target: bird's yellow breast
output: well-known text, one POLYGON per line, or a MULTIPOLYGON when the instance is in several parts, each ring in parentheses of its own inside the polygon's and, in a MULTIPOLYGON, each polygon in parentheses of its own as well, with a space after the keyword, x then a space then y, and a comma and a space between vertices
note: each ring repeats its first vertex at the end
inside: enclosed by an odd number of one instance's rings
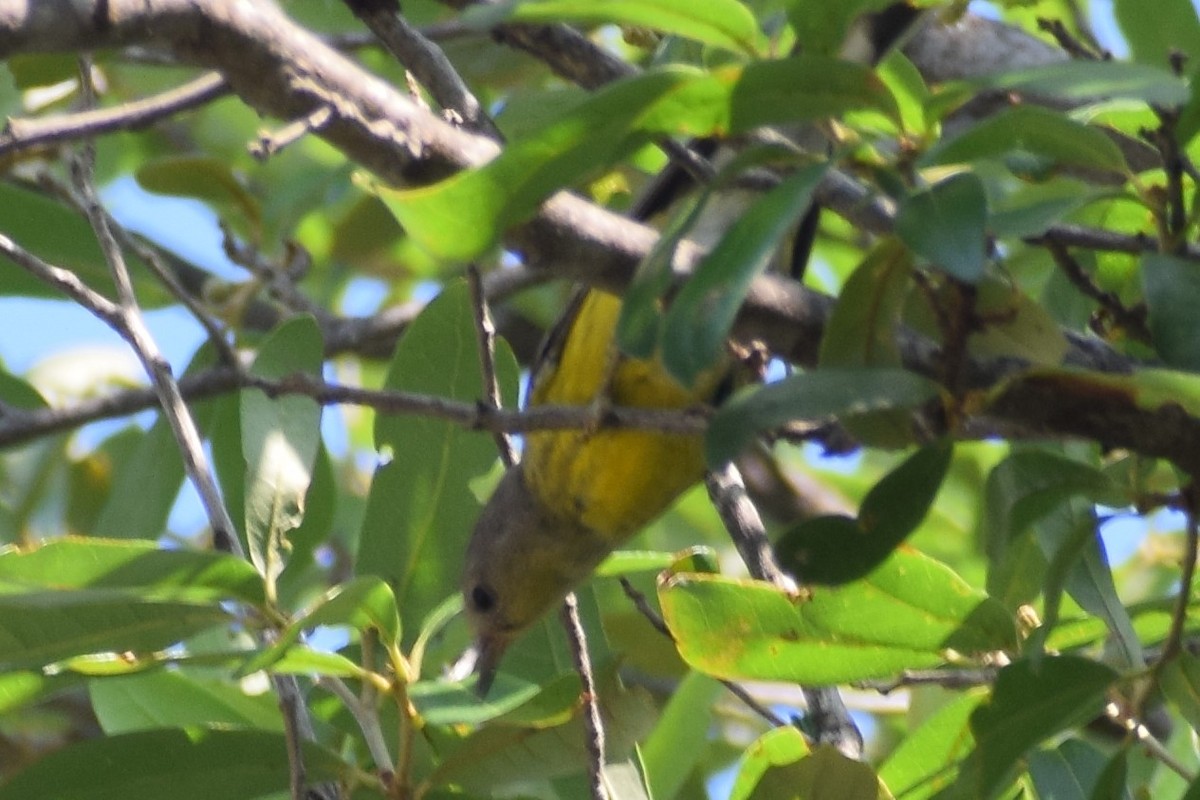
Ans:
MULTIPOLYGON (((529 434, 522 463, 529 486, 547 508, 612 540, 614 546, 660 514, 678 495, 703 477, 702 436, 602 428, 595 430, 546 431, 529 434)), ((621 306, 620 298, 594 289, 582 300, 573 319, 565 321, 563 338, 534 373, 529 405, 587 405, 603 400, 617 406, 667 409, 688 407, 710 400, 717 378, 708 376, 693 388, 684 387, 667 373, 657 358, 638 359, 619 356, 613 338, 621 306)))

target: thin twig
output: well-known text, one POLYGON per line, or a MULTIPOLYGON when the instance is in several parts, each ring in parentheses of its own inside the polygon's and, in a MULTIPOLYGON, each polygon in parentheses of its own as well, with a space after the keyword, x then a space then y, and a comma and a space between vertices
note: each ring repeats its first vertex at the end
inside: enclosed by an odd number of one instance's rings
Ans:
POLYGON ((261 131, 256 142, 252 143, 248 148, 251 155, 256 159, 262 161, 274 156, 288 146, 311 133, 318 132, 333 120, 333 111, 328 105, 322 105, 300 118, 273 132, 261 131))
POLYGON ((609 800, 605 787, 603 769, 605 762, 604 728, 601 718, 597 691, 587 646, 586 636, 579 616, 577 598, 573 592, 565 597, 562 609, 562 622, 567 631, 575 667, 581 679, 584 714, 583 718, 589 761, 589 771, 593 800, 609 800))
POLYGON ((219 73, 209 72, 183 85, 165 92, 110 108, 93 109, 41 119, 11 118, 0 135, 0 157, 10 153, 65 142, 83 139, 120 130, 134 130, 146 127, 162 119, 200 106, 229 93, 230 87, 219 73))
MULTIPOLYGON (((487 302, 480 272, 475 264, 468 266, 467 277, 474 312, 484 396, 483 402, 491 409, 498 410, 502 407, 502 401, 495 363, 495 329, 487 302)), ((511 467, 517 463, 518 457, 510 436, 502 431, 494 431, 493 436, 502 461, 506 467, 511 467)))
POLYGON ((948 689, 966 689, 991 684, 995 679, 999 671, 997 667, 982 667, 980 668, 916 670, 905 670, 896 678, 885 680, 859 681, 853 684, 854 688, 875 691, 885 695, 902 688, 913 686, 937 686, 948 689))
POLYGON ((1153 733, 1149 727, 1127 712, 1117 702, 1109 702, 1105 708, 1105 716, 1136 739, 1147 751, 1151 757, 1168 767, 1190 784, 1197 779, 1196 771, 1189 768, 1177 759, 1153 733))
MULTIPOLYGON (((782 570, 776 561, 762 522, 748 495, 736 466, 730 463, 721 469, 710 471, 706 477, 708 493, 753 578, 770 582, 783 591, 793 592, 797 590, 795 581, 782 570)), ((831 743, 848 758, 861 759, 863 754, 863 737, 848 712, 836 687, 806 687, 802 688, 807 704, 806 725, 818 743, 831 743)))
MULTIPOLYGON (((204 451, 199 432, 169 367, 145 325, 123 254, 110 228, 108 217, 100 205, 94 186, 94 147, 88 142, 81 156, 72 161, 73 179, 112 276, 117 292, 118 310, 116 315, 107 314, 102 317, 127 341, 150 377, 161 407, 179 445, 186 473, 197 490, 212 530, 215 544, 227 552, 241 555, 242 551, 233 522, 224 506, 213 474, 204 451)), ((91 100, 91 60, 81 59, 85 99, 91 100)))
MULTIPOLYGON (((621 577, 620 582, 627 597, 634 603, 635 607, 655 629, 673 641, 674 638, 664 620, 652 608, 643 593, 636 589, 627 578, 621 577)), ((754 698, 749 691, 736 682, 724 679, 718 679, 721 684, 753 712, 775 727, 786 725, 787 721, 777 715, 754 698)))
POLYGON ((1200 553, 1200 523, 1197 518, 1200 513, 1200 483, 1191 483, 1186 492, 1186 540, 1180 578, 1180 587, 1168 635, 1162 649, 1162 655, 1159 664, 1166 664, 1181 651, 1188 610, 1191 601, 1197 558, 1200 553))
POLYGON ((502 138, 498 129, 440 47, 407 22, 394 3, 379 2, 370 0, 345 0, 346 4, 371 30, 391 55, 404 66, 429 93, 445 112, 456 117, 463 126, 497 140, 502 138))
POLYGON ((1047 250, 1062 273, 1082 294, 1096 301, 1115 323, 1127 332, 1130 337, 1148 344, 1151 338, 1147 325, 1146 312, 1145 308, 1131 309, 1125 306, 1116 294, 1101 289, 1062 243, 1052 240, 1045 243, 1047 250))
MULTIPOLYGON (((170 294, 188 310, 205 331, 221 362, 234 367, 238 360, 221 323, 210 315, 202 306, 195 295, 184 287, 174 270, 168 267, 159 249, 143 238, 134 235, 116 221, 107 210, 101 207, 101 212, 105 214, 110 229, 121 247, 135 253, 170 294)), ((47 170, 40 170, 37 176, 38 187, 71 206, 78 213, 86 217, 87 205, 76 188, 60 180, 47 170)))
POLYGON ((394 772, 394 765, 375 709, 362 702, 358 698, 345 682, 334 676, 320 676, 317 681, 318 685, 325 688, 338 697, 354 718, 358 725, 377 768, 389 772, 394 772))

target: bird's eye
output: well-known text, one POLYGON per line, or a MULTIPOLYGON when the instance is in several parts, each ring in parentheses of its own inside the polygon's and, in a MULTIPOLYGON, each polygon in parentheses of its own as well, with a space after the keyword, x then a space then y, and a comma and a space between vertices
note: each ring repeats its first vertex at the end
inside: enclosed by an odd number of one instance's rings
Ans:
POLYGON ((486 613, 492 610, 496 604, 496 597, 492 590, 482 585, 475 585, 470 592, 470 600, 473 610, 482 613, 486 613))

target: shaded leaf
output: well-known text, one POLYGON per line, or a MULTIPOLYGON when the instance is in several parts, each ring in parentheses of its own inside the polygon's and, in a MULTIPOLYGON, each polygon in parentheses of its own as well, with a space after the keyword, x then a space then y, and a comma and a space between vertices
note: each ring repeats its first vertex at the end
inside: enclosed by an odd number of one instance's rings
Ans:
POLYGON ((901 203, 896 219, 896 234, 915 252, 952 276, 967 283, 977 283, 982 276, 986 261, 987 200, 982 183, 978 177, 969 173, 959 173, 907 198, 901 203))
POLYGON ((865 497, 857 517, 835 516, 816 517, 802 522, 784 533, 776 543, 775 550, 781 566, 804 584, 840 585, 862 577, 880 565, 924 519, 940 488, 954 449, 949 442, 943 441, 920 449, 881 479, 865 497))
POLYGON ((1168 365, 1192 371, 1200 371, 1200 331, 1194 323, 1194 314, 1200 299, 1200 271, 1195 264, 1170 255, 1150 253, 1141 258, 1141 275, 1144 294, 1149 313, 1148 322, 1156 350, 1168 365))
POLYGON ((810 205, 813 194, 828 165, 818 164, 801 170, 781 183, 747 209, 703 260, 672 302, 663 324, 662 359, 665 366, 685 386, 692 386, 700 374, 714 365, 726 352, 726 343, 735 318, 752 281, 767 265, 772 254, 784 236, 810 205))
MULTIPOLYGON (((106 737, 81 742, 51 753, 0 785, 0 800, 26 800, 37 797, 59 800, 129 800, 133 798, 169 797, 175 800, 208 800, 217 796, 225 800, 253 800, 271 792, 285 792, 289 786, 288 745, 282 732, 206 729, 161 729, 106 737)), ((303 756, 308 780, 315 783, 349 778, 351 771, 334 753, 305 741, 303 756)))
POLYGON ((937 383, 901 369, 834 369, 830 368, 794 375, 778 382, 740 392, 718 410, 711 423, 706 437, 705 454, 709 466, 721 465, 734 457, 759 433, 795 420, 818 421, 834 417, 843 418, 884 410, 913 408, 937 396, 937 383))

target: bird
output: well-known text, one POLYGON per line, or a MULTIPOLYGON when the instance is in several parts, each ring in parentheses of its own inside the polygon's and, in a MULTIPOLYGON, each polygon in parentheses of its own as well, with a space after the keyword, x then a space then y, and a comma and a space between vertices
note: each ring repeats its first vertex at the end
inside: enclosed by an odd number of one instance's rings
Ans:
MULTIPOLYGON (((474 637, 476 692, 486 696, 506 648, 591 574, 600 561, 663 512, 685 491, 704 477, 703 434, 606 427, 598 424, 573 429, 533 431, 526 436, 522 460, 506 471, 478 518, 467 547, 461 585, 464 608, 474 637)), ((557 323, 550 331, 531 370, 528 405, 567 405, 602 409, 606 405, 654 409, 683 409, 710 404, 727 391, 730 366, 722 361, 687 387, 670 375, 657 357, 637 358, 620 353, 615 340, 622 299, 599 288, 578 291, 557 323)))

